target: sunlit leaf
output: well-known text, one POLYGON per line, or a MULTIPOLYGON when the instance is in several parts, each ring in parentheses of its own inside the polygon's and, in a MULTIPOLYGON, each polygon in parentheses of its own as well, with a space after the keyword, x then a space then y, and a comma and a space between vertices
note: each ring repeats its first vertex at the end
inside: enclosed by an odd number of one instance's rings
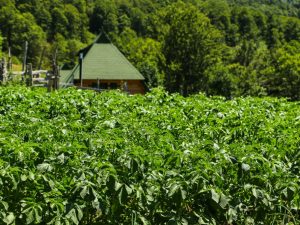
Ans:
POLYGON ((3 220, 4 223, 8 225, 13 224, 15 220, 15 217, 13 213, 11 211, 3 220))

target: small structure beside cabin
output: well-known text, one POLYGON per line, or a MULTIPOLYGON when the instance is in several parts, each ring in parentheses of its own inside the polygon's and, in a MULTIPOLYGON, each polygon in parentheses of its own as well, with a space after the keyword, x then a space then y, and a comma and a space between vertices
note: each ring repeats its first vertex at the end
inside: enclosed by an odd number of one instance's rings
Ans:
POLYGON ((60 72, 61 77, 61 81, 64 85, 73 84, 76 86, 85 88, 106 89, 120 89, 132 94, 141 93, 139 94, 144 94, 146 90, 144 82, 144 78, 141 74, 125 57, 105 36, 99 35, 96 39, 94 43, 79 52, 79 63, 71 70, 66 70, 63 66, 60 72))

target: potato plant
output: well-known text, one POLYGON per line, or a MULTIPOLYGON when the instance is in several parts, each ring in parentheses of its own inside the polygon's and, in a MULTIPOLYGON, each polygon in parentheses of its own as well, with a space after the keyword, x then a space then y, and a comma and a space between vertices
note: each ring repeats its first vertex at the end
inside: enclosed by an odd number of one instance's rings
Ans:
POLYGON ((0 224, 52 224, 59 225, 134 224, 154 225, 159 224, 175 225, 183 224, 300 224, 300 177, 300 102, 289 102, 285 99, 267 98, 238 98, 228 101, 220 97, 206 97, 200 94, 185 98, 176 94, 171 95, 160 89, 155 89, 144 96, 137 95, 131 96, 115 91, 98 93, 73 89, 65 89, 49 94, 43 89, 7 86, 0 88, 0 224))

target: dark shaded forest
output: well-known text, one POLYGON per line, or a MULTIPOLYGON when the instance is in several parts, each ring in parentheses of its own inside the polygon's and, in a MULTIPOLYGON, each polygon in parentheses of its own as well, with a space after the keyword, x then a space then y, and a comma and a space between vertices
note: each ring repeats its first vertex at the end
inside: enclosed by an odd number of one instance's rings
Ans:
POLYGON ((182 1, 168 0, 9 0, 0 0, 0 46, 2 50, 2 55, 6 55, 10 46, 14 64, 21 63, 25 40, 29 42, 28 60, 37 68, 41 62, 44 67, 49 67, 54 51, 58 49, 58 62, 71 65, 77 63, 77 51, 92 42, 98 33, 105 31, 112 41, 140 71, 145 76, 148 87, 163 86, 170 92, 179 92, 185 96, 195 93, 204 92, 208 95, 221 95, 231 98, 237 96, 266 96, 287 97, 293 100, 300 100, 300 0, 189 0, 182 1))

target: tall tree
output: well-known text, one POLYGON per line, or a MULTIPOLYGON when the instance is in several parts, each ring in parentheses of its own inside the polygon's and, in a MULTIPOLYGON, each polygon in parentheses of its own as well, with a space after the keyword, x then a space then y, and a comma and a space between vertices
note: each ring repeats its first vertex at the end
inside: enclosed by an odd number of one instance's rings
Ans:
POLYGON ((34 66, 38 64, 38 58, 41 54, 42 46, 45 44, 46 36, 41 27, 37 26, 34 16, 28 12, 24 13, 20 13, 12 4, 8 4, 0 9, 0 24, 5 24, 1 28, 1 30, 6 39, 5 42, 5 47, 11 47, 13 55, 20 57, 23 52, 23 47, 26 40, 29 44, 28 61, 32 62, 34 66))
POLYGON ((165 60, 163 55, 161 51, 161 43, 151 38, 146 38, 138 37, 134 31, 127 27, 121 34, 117 36, 117 40, 118 46, 127 57, 145 77, 147 86, 150 88, 158 86, 163 84, 164 74, 162 68, 164 65, 165 60))
POLYGON ((206 15, 211 19, 211 23, 216 26, 219 30, 223 31, 227 31, 229 29, 230 23, 230 9, 228 4, 227 1, 223 0, 209 0, 204 2, 201 4, 201 8, 206 15))
POLYGON ((296 18, 288 18, 286 21, 285 25, 285 29, 284 34, 286 42, 287 41, 295 40, 300 41, 300 20, 296 18))
POLYGON ((223 38, 219 31, 209 23, 211 21, 194 6, 180 2, 168 8, 169 14, 169 28, 165 36, 163 48, 163 53, 166 59, 166 79, 165 84, 168 90, 173 91, 180 91, 183 95, 187 95, 193 93, 206 89, 207 79, 204 74, 205 70, 214 63, 220 54, 220 48, 223 38))
POLYGON ((111 32, 116 33, 118 32, 118 13, 117 8, 114 2, 115 1, 105 0, 98 1, 100 0, 96 1, 94 6, 93 11, 90 17, 90 30, 95 33, 97 33, 101 31, 101 29, 104 29, 107 33, 111 32))
POLYGON ((267 78, 265 82, 265 86, 267 90, 269 95, 277 96, 281 96, 288 97, 294 100, 300 99, 300 43, 296 41, 291 42, 286 44, 282 47, 276 50, 273 56, 273 60, 274 72, 267 78))
POLYGON ((237 22, 239 27, 239 31, 244 38, 248 40, 257 38, 258 33, 258 29, 256 25, 254 16, 251 11, 247 8, 238 8, 236 18, 237 16, 237 22))

